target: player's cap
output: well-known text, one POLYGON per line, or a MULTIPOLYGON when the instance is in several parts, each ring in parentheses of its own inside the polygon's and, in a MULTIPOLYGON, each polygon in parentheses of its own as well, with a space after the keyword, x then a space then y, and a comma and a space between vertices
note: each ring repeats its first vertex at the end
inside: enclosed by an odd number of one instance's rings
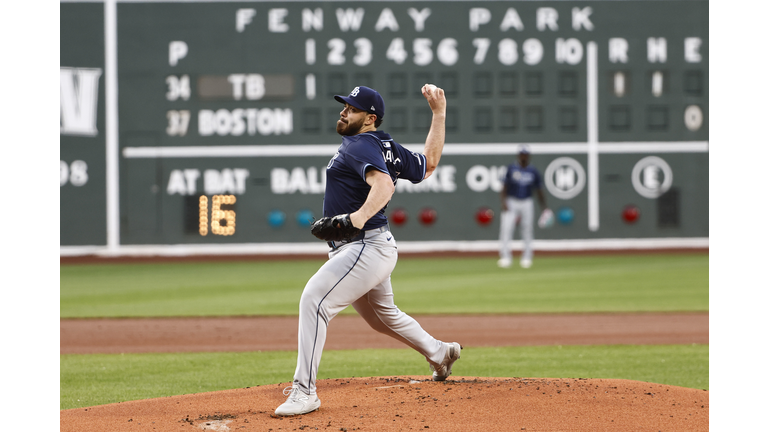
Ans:
POLYGON ((346 103, 366 112, 377 115, 377 118, 382 119, 384 116, 385 105, 382 97, 376 90, 363 86, 358 86, 353 89, 349 96, 342 96, 338 95, 334 96, 334 99, 342 103, 346 103))
POLYGON ((530 150, 529 146, 525 145, 521 145, 519 148, 519 153, 522 154, 530 154, 530 150))

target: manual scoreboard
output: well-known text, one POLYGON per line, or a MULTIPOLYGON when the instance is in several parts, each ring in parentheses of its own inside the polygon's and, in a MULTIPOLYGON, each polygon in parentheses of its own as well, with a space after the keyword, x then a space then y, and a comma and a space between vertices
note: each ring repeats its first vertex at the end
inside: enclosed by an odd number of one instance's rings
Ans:
POLYGON ((104 3, 61 2, 61 246, 106 245, 109 217, 115 220, 113 238, 121 245, 294 243, 312 241, 306 227, 313 218, 321 218, 325 168, 341 141, 334 128, 342 106, 332 96, 345 95, 360 84, 379 90, 387 109, 381 128, 413 151, 423 147, 432 114, 419 91, 424 83, 434 83, 447 91, 446 149, 436 174, 421 185, 400 181, 387 215, 399 212, 392 228, 400 240, 494 240, 498 235, 500 177, 522 143, 532 147, 532 163, 543 174, 548 205, 559 217, 553 228, 535 233, 541 239, 708 237, 708 219, 708 2, 704 1, 390 1, 116 2, 113 14, 104 3), (108 189, 105 162, 110 144, 116 148, 116 189, 108 189), (105 98, 109 53, 115 57, 116 96, 105 98), (106 115, 111 108, 116 113, 115 138, 108 141, 106 115), (624 218, 627 207, 636 209, 638 217, 624 218), (110 211, 106 196, 112 193, 116 204, 110 211))

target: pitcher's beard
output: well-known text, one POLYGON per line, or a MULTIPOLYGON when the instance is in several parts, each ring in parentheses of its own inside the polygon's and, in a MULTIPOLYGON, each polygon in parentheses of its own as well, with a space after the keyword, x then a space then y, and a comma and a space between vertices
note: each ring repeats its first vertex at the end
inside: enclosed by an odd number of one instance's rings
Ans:
POLYGON ((356 123, 345 122, 340 119, 337 122, 336 129, 337 133, 344 136, 353 136, 358 134, 361 129, 363 125, 363 121, 361 120, 356 123))

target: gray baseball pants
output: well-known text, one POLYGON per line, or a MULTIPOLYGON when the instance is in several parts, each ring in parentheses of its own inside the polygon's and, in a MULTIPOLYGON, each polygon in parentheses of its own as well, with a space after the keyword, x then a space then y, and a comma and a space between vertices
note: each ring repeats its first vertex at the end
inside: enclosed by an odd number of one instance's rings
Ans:
POLYGON ((337 314, 351 304, 359 314, 374 330, 399 340, 425 356, 428 361, 435 364, 442 362, 446 352, 446 344, 434 338, 422 328, 416 320, 398 309, 394 302, 390 276, 396 264, 398 255, 395 240, 390 231, 381 232, 372 230, 366 233, 365 239, 341 245, 329 253, 329 259, 307 283, 302 294, 299 307, 298 358, 293 384, 306 393, 315 394, 317 373, 325 342, 328 324, 337 314))
POLYGON ((520 216, 521 235, 524 245, 522 259, 531 260, 533 256, 532 244, 533 236, 534 206, 533 198, 518 199, 511 197, 506 197, 507 211, 502 212, 500 223, 500 258, 505 259, 511 259, 511 255, 510 242, 513 236, 515 227, 515 222, 520 216))

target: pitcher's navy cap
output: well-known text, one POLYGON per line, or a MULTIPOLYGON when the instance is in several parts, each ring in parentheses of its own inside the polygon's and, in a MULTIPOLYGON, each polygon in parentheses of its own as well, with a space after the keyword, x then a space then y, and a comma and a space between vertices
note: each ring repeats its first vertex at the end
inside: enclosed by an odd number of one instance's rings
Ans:
POLYGON ((335 95, 334 97, 337 101, 351 105, 361 110, 372 114, 376 114, 378 119, 383 119, 385 107, 383 99, 377 91, 368 87, 362 86, 358 86, 353 89, 349 96, 345 96, 335 95))
POLYGON ((525 145, 521 145, 519 148, 519 153, 522 154, 530 154, 530 150, 529 146, 525 145))

